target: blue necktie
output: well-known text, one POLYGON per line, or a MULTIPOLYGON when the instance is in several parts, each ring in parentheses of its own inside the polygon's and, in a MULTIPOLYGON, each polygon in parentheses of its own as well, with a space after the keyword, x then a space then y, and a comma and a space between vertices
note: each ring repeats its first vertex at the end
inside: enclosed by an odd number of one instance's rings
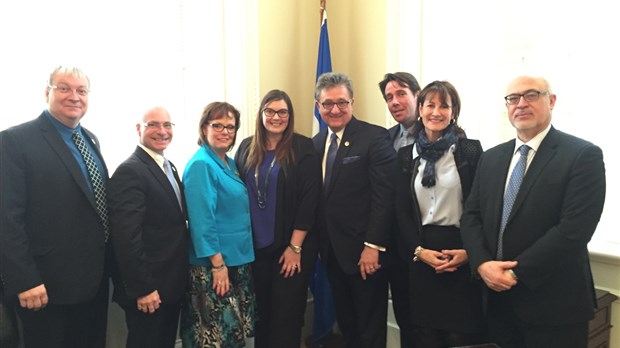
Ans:
POLYGON ((183 210, 183 206, 182 205, 180 189, 176 180, 173 174, 173 172, 170 163, 167 159, 164 159, 164 169, 167 177, 174 191, 177 198, 178 203, 181 209, 182 210, 183 210))
POLYGON ((104 183, 98 167, 91 153, 82 136, 78 131, 74 131, 72 135, 72 139, 83 158, 87 168, 95 197, 96 208, 102 224, 104 228, 105 240, 107 242, 109 235, 107 206, 106 193, 104 183))
POLYGON ((338 140, 337 133, 333 132, 331 136, 331 141, 328 150, 327 154, 325 167, 324 186, 324 191, 327 191, 331 180, 332 169, 338 148, 337 138, 338 140))
POLYGON ((514 168, 504 195, 504 201, 502 213, 502 217, 499 236, 498 238, 497 259, 502 261, 503 257, 503 236, 505 228, 515 200, 523 179, 526 170, 527 162, 527 157, 530 147, 526 145, 521 145, 518 150, 521 156, 514 168))

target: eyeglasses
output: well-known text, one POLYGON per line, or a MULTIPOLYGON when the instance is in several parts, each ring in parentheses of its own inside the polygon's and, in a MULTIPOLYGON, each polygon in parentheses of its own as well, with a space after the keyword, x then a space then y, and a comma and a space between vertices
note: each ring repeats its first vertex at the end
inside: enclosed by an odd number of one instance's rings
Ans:
POLYGON ((335 104, 336 105, 337 105, 340 110, 345 109, 351 102, 351 100, 342 100, 337 102, 327 101, 319 104, 325 109, 330 110, 332 110, 335 104))
POLYGON ((539 99, 540 95, 546 95, 550 92, 546 91, 530 90, 523 94, 511 94, 507 96, 503 97, 508 105, 514 105, 518 104, 522 96, 526 101, 531 102, 533 102, 539 99))
POLYGON ((274 110, 269 108, 267 108, 263 110, 264 115, 270 118, 275 116, 276 114, 281 118, 288 118, 289 116, 289 110, 287 109, 274 110))
POLYGON ((236 131, 236 126, 234 125, 229 125, 225 126, 221 124, 217 123, 208 123, 208 125, 212 127, 216 132, 221 132, 225 129, 230 133, 235 133, 236 131))
POLYGON ((72 88, 66 85, 48 85, 49 88, 54 89, 58 92, 62 94, 66 94, 70 93, 74 91, 80 96, 87 96, 89 93, 89 89, 88 89, 84 87, 79 87, 75 89, 72 88))
POLYGON ((158 122, 146 122, 141 124, 143 126, 150 129, 159 129, 162 127, 165 129, 171 129, 175 124, 170 122, 166 122, 162 123, 158 122))

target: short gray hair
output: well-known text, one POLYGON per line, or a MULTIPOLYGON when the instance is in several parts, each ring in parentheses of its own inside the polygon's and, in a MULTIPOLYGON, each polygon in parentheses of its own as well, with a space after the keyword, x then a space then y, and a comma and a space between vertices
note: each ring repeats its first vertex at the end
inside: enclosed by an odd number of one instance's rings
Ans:
POLYGON ((342 73, 334 72, 328 72, 320 75, 316 83, 315 88, 315 100, 319 101, 321 93, 323 90, 339 86, 345 86, 347 89, 350 97, 352 100, 354 95, 353 88, 353 84, 350 78, 346 75, 342 73))

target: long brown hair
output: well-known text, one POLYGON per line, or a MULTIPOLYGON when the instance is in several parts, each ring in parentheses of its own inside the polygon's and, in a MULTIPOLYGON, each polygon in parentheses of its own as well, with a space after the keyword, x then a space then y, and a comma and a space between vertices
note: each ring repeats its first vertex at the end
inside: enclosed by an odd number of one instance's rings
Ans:
POLYGON ((263 111, 266 105, 274 101, 282 100, 286 103, 288 110, 288 124, 283 133, 282 138, 277 145, 275 151, 275 159, 280 166, 284 166, 294 161, 294 155, 292 146, 294 131, 294 112, 293 105, 290 98, 286 92, 275 89, 268 92, 262 99, 256 118, 256 122, 255 133, 249 146, 248 157, 246 164, 246 169, 255 168, 261 164, 264 159, 265 154, 268 150, 268 144, 267 131, 263 123, 263 111))

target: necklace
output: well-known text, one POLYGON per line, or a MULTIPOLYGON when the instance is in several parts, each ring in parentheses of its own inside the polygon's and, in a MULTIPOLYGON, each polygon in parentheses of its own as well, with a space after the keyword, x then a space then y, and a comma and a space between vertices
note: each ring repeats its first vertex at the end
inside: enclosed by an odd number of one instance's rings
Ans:
POLYGON ((268 186, 269 181, 269 177, 274 166, 276 157, 274 153, 274 157, 271 162, 264 179, 264 184, 262 190, 259 181, 259 172, 258 165, 255 169, 254 177, 257 190, 257 199, 259 208, 264 209, 266 206, 266 197, 268 186))

